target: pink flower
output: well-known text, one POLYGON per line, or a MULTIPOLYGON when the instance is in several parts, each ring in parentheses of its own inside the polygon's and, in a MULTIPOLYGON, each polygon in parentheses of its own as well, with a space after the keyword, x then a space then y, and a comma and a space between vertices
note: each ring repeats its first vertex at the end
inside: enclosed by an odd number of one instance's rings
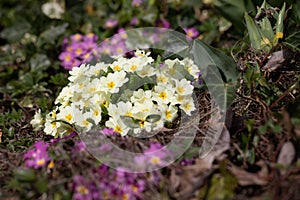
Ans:
POLYGON ((132 0, 132 4, 130 5, 135 6, 140 6, 142 4, 143 0, 132 0))
POLYGON ((110 28, 111 28, 115 27, 118 23, 118 21, 117 20, 109 19, 108 19, 105 24, 105 27, 110 28))
POLYGON ((28 167, 32 167, 36 169, 42 167, 46 165, 49 160, 50 162, 50 158, 47 151, 48 144, 41 141, 37 141, 34 145, 34 149, 29 150, 24 156, 25 161, 25 165, 28 167))
POLYGON ((133 25, 138 25, 139 23, 139 21, 137 17, 133 17, 130 21, 130 24, 133 25))
POLYGON ((157 20, 156 23, 156 27, 165 28, 170 28, 170 23, 167 21, 163 19, 164 20, 157 20))
POLYGON ((185 33, 186 31, 187 36, 193 39, 197 38, 199 35, 199 33, 197 29, 193 27, 189 28, 184 28, 185 33))

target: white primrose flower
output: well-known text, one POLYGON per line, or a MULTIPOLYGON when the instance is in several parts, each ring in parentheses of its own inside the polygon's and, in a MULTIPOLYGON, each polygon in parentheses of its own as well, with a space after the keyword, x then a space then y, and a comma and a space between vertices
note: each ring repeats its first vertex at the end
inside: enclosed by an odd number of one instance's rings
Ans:
POLYGON ((184 59, 183 59, 181 63, 184 67, 194 78, 196 81, 198 78, 198 76, 199 68, 197 67, 198 66, 194 64, 193 60, 189 59, 190 58, 186 58, 184 59))
POLYGON ((89 65, 83 64, 81 64, 80 67, 73 67, 71 71, 68 73, 71 75, 68 79, 72 82, 77 83, 81 83, 85 81, 87 76, 86 72, 89 70, 89 65))
POLYGON ((176 106, 172 105, 161 104, 159 107, 162 112, 162 119, 163 117, 166 121, 171 122, 178 116, 177 111, 178 113, 178 108, 176 106))
POLYGON ((168 76, 161 72, 157 72, 156 75, 156 77, 157 83, 161 83, 165 84, 170 81, 168 77, 168 76))
POLYGON ((95 119, 93 117, 93 112, 87 112, 82 114, 83 113, 76 113, 76 115, 74 117, 75 124, 80 127, 84 129, 82 130, 80 131, 90 131, 92 127, 95 124, 90 121, 91 119, 95 119))
POLYGON ((133 108, 132 103, 128 102, 124 103, 126 102, 121 101, 120 103, 119 101, 117 105, 120 116, 127 116, 132 117, 133 115, 132 110, 133 108))
POLYGON ((141 70, 137 71, 136 70, 137 75, 139 75, 141 77, 150 77, 154 75, 155 75, 156 71, 155 68, 150 65, 146 65, 142 67, 141 70))
POLYGON ((124 124, 120 118, 110 117, 108 121, 107 120, 105 124, 108 128, 112 128, 114 131, 115 132, 121 134, 121 136, 123 136, 127 135, 127 134, 129 130, 129 128, 124 124))
POLYGON ((86 73, 87 76, 91 77, 95 76, 93 77, 97 77, 100 74, 101 70, 105 72, 107 72, 107 70, 109 66, 110 65, 103 63, 105 62, 101 62, 99 63, 95 64, 97 65, 91 65, 89 69, 86 73))
POLYGON ((96 94, 101 92, 101 88, 100 79, 96 78, 95 78, 90 82, 88 82, 84 88, 84 91, 82 91, 82 95, 84 98, 88 98, 96 94))
POLYGON ((183 79, 179 81, 177 80, 175 80, 176 87, 175 89, 177 94, 182 95, 189 95, 193 93, 193 91, 194 87, 190 84, 190 81, 185 80, 187 79, 183 79))
POLYGON ((181 109, 188 115, 191 115, 191 112, 195 110, 196 109, 194 104, 193 99, 191 99, 183 101, 181 105, 178 107, 181 109))
POLYGON ((144 91, 143 89, 138 89, 138 91, 134 91, 132 96, 131 98, 131 102, 135 103, 136 102, 142 103, 146 100, 150 100, 152 96, 152 92, 149 90, 144 91))
POLYGON ((154 107, 154 103, 150 100, 152 99, 148 99, 142 102, 143 103, 138 102, 134 103, 134 105, 132 109, 133 114, 134 113, 138 113, 140 112, 148 114, 153 111, 154 107))
POLYGON ((51 120, 46 120, 45 124, 44 127, 45 125, 44 131, 47 135, 51 135, 55 137, 57 137, 58 133, 58 129, 61 125, 61 123, 60 122, 56 122, 51 120))
POLYGON ((119 87, 120 87, 129 80, 126 77, 126 73, 123 71, 117 72, 119 71, 112 73, 110 73, 106 76, 108 77, 101 77, 100 80, 100 85, 101 91, 106 92, 112 93, 116 93, 119 91, 119 87))
POLYGON ((133 72, 137 71, 142 70, 142 69, 145 64, 145 63, 141 61, 143 60, 138 57, 134 57, 129 60, 128 61, 125 65, 124 63, 124 70, 128 72, 133 72))
POLYGON ((101 107, 102 105, 106 107, 108 107, 110 100, 110 98, 111 94, 103 92, 102 92, 98 94, 95 94, 89 99, 91 103, 92 106, 93 104, 93 107, 101 107))
POLYGON ((43 13, 47 16, 52 19, 61 19, 63 12, 64 14, 64 9, 56 2, 46 2, 48 3, 44 3, 41 8, 43 13))
POLYGON ((107 107, 108 115, 116 119, 118 119, 120 116, 120 112, 119 114, 118 108, 116 104, 109 104, 108 109, 107 107))
POLYGON ((71 107, 71 106, 67 106, 65 107, 61 107, 57 108, 59 109, 59 112, 56 117, 57 117, 58 120, 60 120, 70 123, 68 124, 72 124, 74 121, 74 108, 71 107))
POLYGON ((30 122, 30 123, 34 129, 34 131, 36 131, 42 128, 44 124, 44 121, 46 121, 42 118, 41 113, 41 109, 39 109, 35 114, 33 119, 30 122))
POLYGON ((69 101, 73 96, 74 91, 74 87, 73 85, 69 85, 65 87, 64 87, 58 96, 55 101, 55 104, 58 104, 59 103, 65 106, 69 103, 69 101))
POLYGON ((167 104, 173 101, 174 98, 175 88, 171 87, 173 86, 169 84, 158 84, 158 85, 154 87, 154 90, 152 94, 152 100, 156 101, 159 104, 167 104))
MULTIPOLYGON (((124 64, 124 62, 123 64, 121 58, 117 59, 119 60, 113 62, 110 66, 113 71, 119 71, 123 70, 124 64)), ((126 62, 126 60, 123 61, 126 62)))

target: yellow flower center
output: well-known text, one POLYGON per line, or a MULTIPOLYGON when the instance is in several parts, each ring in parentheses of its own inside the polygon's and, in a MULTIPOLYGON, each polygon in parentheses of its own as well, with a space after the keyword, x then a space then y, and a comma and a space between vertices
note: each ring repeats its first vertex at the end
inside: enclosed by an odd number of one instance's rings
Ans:
POLYGON ((130 69, 132 70, 136 70, 137 68, 137 66, 136 65, 132 65, 130 69))
POLYGON ((139 192, 138 191, 138 187, 133 185, 132 187, 132 191, 135 193, 139 192))
POLYGON ((180 86, 177 88, 178 93, 181 94, 185 91, 184 87, 180 86))
POLYGON ((153 158, 152 157, 150 162, 155 165, 159 164, 161 161, 159 157, 155 156, 153 158))
POLYGON ((115 87, 115 84, 112 80, 111 82, 107 83, 107 87, 110 89, 111 89, 115 87))
POLYGON ((125 114, 125 116, 128 116, 132 117, 134 115, 130 112, 128 110, 125 114))
POLYGON ((96 88, 92 87, 94 88, 89 88, 90 93, 91 92, 95 92, 96 90, 96 88))
POLYGON ((65 58, 65 62, 66 60, 67 62, 71 60, 71 56, 69 55, 68 54, 65 58))
POLYGON ((122 132, 122 128, 118 125, 116 125, 114 129, 115 132, 121 133, 122 132))
POLYGON ((143 121, 142 119, 139 123, 139 124, 141 128, 144 127, 145 123, 144 119, 143 121))
POLYGON ((93 112, 94 116, 98 116, 99 115, 99 111, 97 110, 96 110, 93 112))
POLYGON ((170 117, 172 116, 170 111, 166 111, 166 118, 168 119, 172 118, 170 117))
POLYGON ((73 117, 71 116, 73 115, 69 114, 65 116, 65 118, 69 123, 71 121, 73 117))
POLYGON ((82 49, 81 48, 77 48, 79 49, 76 49, 76 54, 78 54, 78 55, 82 53, 82 49))
POLYGON ((77 191, 82 194, 85 195, 89 193, 89 190, 84 186, 79 186, 78 188, 77 186, 77 191))
POLYGON ((90 122, 87 121, 87 120, 83 120, 85 121, 82 121, 83 124, 86 128, 88 126, 90 122))
POLYGON ((189 103, 185 103, 183 106, 185 110, 190 110, 191 108, 191 104, 189 103))
POLYGON ((52 122, 51 125, 52 129, 54 129, 58 126, 56 126, 56 122, 52 122))
POLYGON ((167 97, 166 92, 161 92, 159 96, 161 99, 165 100, 167 97))
POLYGON ((39 159, 37 162, 38 167, 39 166, 43 166, 45 164, 45 160, 43 159, 39 159))
POLYGON ((122 68, 118 65, 117 65, 112 68, 116 71, 120 71, 121 69, 122 68))

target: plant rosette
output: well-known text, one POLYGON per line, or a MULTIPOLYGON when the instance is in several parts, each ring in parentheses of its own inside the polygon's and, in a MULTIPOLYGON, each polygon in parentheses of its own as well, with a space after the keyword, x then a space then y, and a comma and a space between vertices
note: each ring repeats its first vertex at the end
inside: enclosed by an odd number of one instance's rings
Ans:
POLYGON ((146 52, 141 50, 136 50, 132 58, 117 57, 110 63, 99 62, 94 65, 84 64, 74 68, 70 71, 69 84, 64 87, 55 101, 55 108, 42 119, 39 111, 32 122, 33 127, 39 127, 43 124, 44 132, 55 137, 61 137, 74 131, 79 133, 97 129, 111 128, 114 132, 124 136, 131 134, 136 135, 144 131, 149 132, 161 129, 167 123, 172 123, 179 116, 179 112, 184 111, 188 116, 196 109, 193 100, 192 95, 194 88, 194 83, 199 81, 199 69, 189 57, 182 60, 177 59, 161 61, 159 55, 155 61, 150 55, 150 52, 146 52))

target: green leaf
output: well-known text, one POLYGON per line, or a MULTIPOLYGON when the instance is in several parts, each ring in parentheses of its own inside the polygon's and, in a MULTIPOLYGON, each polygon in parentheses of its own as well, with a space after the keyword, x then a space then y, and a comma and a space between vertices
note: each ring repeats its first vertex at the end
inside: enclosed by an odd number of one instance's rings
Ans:
POLYGON ((276 24, 276 31, 273 41, 273 45, 275 46, 278 42, 278 40, 283 38, 283 31, 284 27, 283 20, 284 22, 285 12, 286 5, 284 2, 284 4, 281 10, 280 10, 278 18, 276 24))
POLYGON ((248 14, 249 13, 245 13, 245 19, 247 28, 251 43, 252 47, 256 50, 260 50, 262 49, 261 45, 261 41, 263 41, 263 38, 259 29, 259 28, 255 22, 248 14))
POLYGON ((68 27, 68 23, 64 23, 64 24, 54 27, 52 27, 45 31, 41 33, 40 37, 45 41, 48 43, 53 44, 55 44, 56 39, 61 35, 66 32, 66 28, 68 27))
POLYGON ((18 168, 15 172, 15 176, 17 179, 18 180, 22 182, 32 182, 36 180, 36 175, 34 171, 35 170, 29 169, 24 169, 18 168))
POLYGON ((14 25, 11 27, 6 28, 1 32, 0 37, 7 40, 12 43, 15 42, 19 41, 24 35, 26 33, 30 30, 31 26, 30 24, 26 22, 21 22, 23 23, 18 23, 14 25))
POLYGON ((233 175, 232 176, 229 172, 225 172, 221 175, 222 174, 216 174, 212 176, 211 181, 211 185, 209 189, 208 194, 206 199, 209 200, 217 200, 232 199, 234 195, 234 190, 237 185, 237 181, 233 175))
POLYGON ((131 128, 139 128, 140 126, 139 124, 140 120, 137 120, 129 116, 120 116, 120 118, 125 125, 131 128))
POLYGON ((237 80, 239 76, 235 62, 232 59, 222 52, 207 45, 199 40, 195 40, 192 49, 192 53, 196 64, 199 68, 202 73, 202 77, 208 87, 209 90, 213 95, 216 101, 221 107, 223 109, 225 109, 225 106, 229 106, 234 98, 235 94, 236 84, 237 86, 237 80))
POLYGON ((161 118, 161 116, 160 115, 152 114, 153 115, 149 115, 146 117, 146 121, 152 123, 154 123, 160 120, 161 118))
POLYGON ((219 1, 215 1, 215 4, 217 9, 222 15, 224 17, 231 22, 239 33, 242 34, 245 28, 243 22, 243 16, 245 12, 251 12, 249 11, 255 12, 255 5, 253 4, 257 3, 250 0, 217 0, 219 1))
POLYGON ((50 64, 51 64, 49 59, 48 58, 45 54, 36 54, 30 59, 30 63, 31 71, 39 70, 43 70, 48 69, 46 68, 50 66, 50 64))
POLYGON ((185 32, 183 34, 182 31, 185 31, 179 27, 176 31, 172 32, 168 32, 168 38, 165 45, 166 47, 166 49, 164 53, 162 58, 163 60, 170 59, 174 59, 179 57, 183 57, 183 58, 188 56, 191 48, 192 42, 187 40, 187 38, 185 32))
POLYGON ((274 34, 272 26, 268 18, 266 17, 264 18, 263 18, 260 24, 261 28, 261 32, 267 37, 269 41, 272 41, 274 37, 274 34))

